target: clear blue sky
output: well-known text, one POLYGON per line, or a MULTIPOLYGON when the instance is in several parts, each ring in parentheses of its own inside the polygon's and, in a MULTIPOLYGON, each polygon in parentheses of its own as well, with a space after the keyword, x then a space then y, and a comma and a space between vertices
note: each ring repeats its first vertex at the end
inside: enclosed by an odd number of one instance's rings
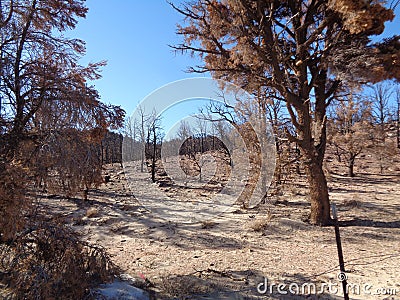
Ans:
POLYGON ((197 62, 188 55, 175 54, 169 46, 179 42, 179 38, 175 33, 177 24, 183 19, 166 1, 162 0, 133 1, 129 0, 88 0, 86 3, 89 8, 89 12, 86 19, 80 19, 76 29, 70 34, 86 41, 87 53, 81 62, 84 63, 107 60, 107 65, 102 71, 103 78, 95 82, 95 86, 99 91, 103 101, 107 103, 119 104, 127 111, 127 115, 131 114, 139 101, 154 90, 172 81, 200 76, 183 72, 191 65, 197 62))
MULTIPOLYGON (((165 0, 115 0, 111 1, 103 0, 87 0, 86 5, 90 8, 86 19, 80 19, 76 29, 69 35, 85 40, 87 48, 87 55, 82 59, 82 63, 107 60, 108 64, 102 71, 103 78, 94 83, 104 102, 121 105, 129 115, 133 112, 137 104, 147 95, 156 89, 172 81, 198 76, 198 74, 190 74, 183 72, 186 68, 199 62, 187 55, 175 54, 167 44, 177 44, 181 39, 175 34, 176 24, 182 22, 182 18, 165 0)), ((387 23, 386 35, 399 34, 400 22, 400 8, 396 9, 397 16, 394 22, 387 23)), ((183 1, 171 0, 175 5, 183 1)))

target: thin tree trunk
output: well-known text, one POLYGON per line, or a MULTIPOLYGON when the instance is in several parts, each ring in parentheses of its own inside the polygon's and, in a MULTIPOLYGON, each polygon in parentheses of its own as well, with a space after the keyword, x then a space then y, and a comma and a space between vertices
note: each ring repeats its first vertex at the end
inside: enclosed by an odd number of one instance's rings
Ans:
POLYGON ((202 182, 202 165, 201 167, 199 162, 199 182, 202 182))
POLYGON ((152 182, 155 183, 156 181, 155 177, 156 165, 156 150, 157 144, 156 133, 156 129, 154 125, 153 130, 153 140, 152 161, 151 172, 152 178, 152 182))
POLYGON ((339 150, 337 146, 336 147, 336 153, 338 161, 340 164, 342 162, 341 155, 339 150))
POLYGON ((349 161, 348 168, 348 176, 351 177, 355 177, 354 170, 355 158, 353 157, 351 157, 349 161))
POLYGON ((397 148, 399 148, 400 150, 400 87, 397 91, 397 124, 396 122, 397 128, 397 148))
POLYGON ((297 159, 295 164, 296 170, 296 174, 301 175, 300 166, 300 148, 299 150, 298 145, 296 142, 295 146, 296 144, 296 150, 295 148, 296 156, 297 159))
POLYGON ((384 168, 383 159, 383 155, 381 154, 379 154, 379 158, 380 170, 380 174, 383 174, 384 168))
MULTIPOLYGON (((141 155, 141 171, 143 174, 144 170, 145 156, 146 146, 145 131, 144 125, 145 127, 144 114, 145 113, 141 112, 141 140, 142 144, 141 155)), ((149 133, 148 134, 149 136, 149 133)), ((148 142, 147 143, 148 145, 148 142)))
MULTIPOLYGON (((268 157, 266 152, 265 151, 261 151, 261 164, 260 169, 261 175, 261 189, 262 197, 264 197, 267 193, 267 167, 268 157)), ((262 107, 260 119, 261 119, 261 138, 260 136, 261 149, 267 149, 267 144, 266 135, 267 131, 266 118, 266 110, 262 107)))
POLYGON ((279 146, 277 142, 276 145, 277 152, 276 166, 274 174, 275 180, 275 185, 281 185, 282 181, 282 159, 281 154, 282 153, 278 152, 279 146))

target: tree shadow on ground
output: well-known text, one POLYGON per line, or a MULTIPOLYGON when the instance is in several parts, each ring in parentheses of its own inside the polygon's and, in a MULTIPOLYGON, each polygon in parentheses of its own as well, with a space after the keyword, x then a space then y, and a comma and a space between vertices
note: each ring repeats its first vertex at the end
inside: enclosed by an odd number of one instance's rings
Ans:
POLYGON ((355 177, 344 176, 340 174, 334 173, 336 172, 331 172, 331 182, 340 183, 342 183, 346 185, 351 184, 351 185, 364 184, 383 184, 389 182, 387 181, 394 182, 399 182, 400 178, 400 175, 395 174, 389 175, 380 174, 366 173, 357 173, 355 177))
MULTIPOLYGON (((199 248, 220 249, 243 249, 243 241, 231 237, 223 236, 214 233, 206 228, 202 229, 202 223, 177 223, 155 217, 151 212, 144 207, 133 197, 128 201, 117 203, 113 201, 101 201, 105 198, 115 199, 118 195, 114 193, 100 191, 96 191, 91 192, 91 199, 86 201, 78 198, 73 198, 57 197, 57 201, 63 201, 70 205, 63 207, 53 202, 53 196, 50 203, 41 203, 40 206, 54 216, 58 215, 67 217, 66 222, 79 226, 84 226, 90 224, 96 225, 100 235, 108 236, 110 230, 115 234, 126 236, 139 236, 152 241, 158 241, 184 249, 189 249, 194 250, 193 245, 199 248), (93 216, 87 218, 86 213, 90 207, 96 207, 99 212, 93 216), (102 194, 107 196, 101 198, 102 194)), ((173 212, 175 207, 168 208, 173 212)))
MULTIPOLYGON (((369 194, 372 192, 364 190, 362 186, 359 186, 359 189, 355 188, 358 186, 356 185, 355 185, 351 187, 353 188, 345 187, 336 187, 330 188, 330 192, 342 193, 346 194, 350 193, 365 194, 369 194)), ((384 195, 390 194, 388 192, 376 191, 374 191, 375 194, 384 195)))
POLYGON ((155 293, 156 299, 201 299, 205 300, 218 299, 236 300, 277 299, 320 299, 335 300, 342 299, 339 285, 336 290, 332 288, 331 295, 328 288, 321 282, 311 279, 300 274, 287 275, 284 279, 277 281, 268 279, 266 274, 258 270, 251 270, 237 271, 233 270, 225 271, 218 271, 211 269, 197 271, 191 274, 178 276, 170 276, 163 280, 162 288, 163 292, 155 293))
POLYGON ((400 221, 377 221, 366 219, 353 218, 352 220, 340 221, 338 223, 340 227, 365 227, 384 228, 400 228, 400 221))

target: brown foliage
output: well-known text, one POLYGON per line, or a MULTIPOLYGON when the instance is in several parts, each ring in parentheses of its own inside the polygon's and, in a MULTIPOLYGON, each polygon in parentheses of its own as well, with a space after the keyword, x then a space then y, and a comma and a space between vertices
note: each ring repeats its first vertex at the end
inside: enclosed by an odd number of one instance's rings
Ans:
POLYGON ((373 127, 372 112, 371 103, 355 93, 351 92, 350 94, 335 105, 334 115, 332 119, 329 123, 329 141, 336 149, 336 153, 346 164, 348 168, 348 176, 353 177, 355 176, 354 171, 355 159, 364 151, 368 148, 372 147, 373 127))
POLYGON ((396 36, 386 39, 382 42, 366 46, 369 40, 366 36, 355 39, 351 37, 344 38, 338 42, 336 46, 332 48, 331 55, 328 59, 331 68, 339 79, 344 82, 357 85, 363 84, 368 82, 375 83, 389 79, 394 79, 400 82, 400 36, 396 36))
POLYGON ((204 61, 204 65, 189 69, 194 72, 210 72, 216 78, 232 82, 254 94, 260 91, 274 91, 277 98, 285 102, 288 114, 295 132, 285 132, 288 138, 299 145, 310 188, 311 214, 311 222, 317 224, 328 224, 330 220, 328 188, 322 166, 326 147, 326 109, 336 95, 341 84, 349 78, 354 82, 360 79, 374 82, 387 78, 399 78, 397 67, 397 49, 391 47, 390 57, 379 44, 370 45, 369 35, 382 33, 385 22, 393 18, 393 11, 385 8, 380 1, 367 2, 359 0, 337 1, 248 1, 244 0, 204 1, 185 2, 180 8, 175 7, 185 18, 185 26, 178 26, 178 34, 183 36, 183 43, 175 46, 175 49, 199 55, 204 61), (385 65, 391 65, 390 72, 385 72, 385 65))
POLYGON ((76 234, 60 224, 29 214, 30 199, 37 191, 32 188, 33 180, 55 192, 73 194, 84 188, 87 196, 87 189, 101 181, 101 164, 99 153, 99 146, 107 128, 116 129, 123 125, 124 111, 118 106, 103 104, 95 87, 86 85, 88 81, 100 78, 100 68, 105 65, 104 61, 83 66, 78 63, 85 51, 84 42, 78 39, 68 39, 59 33, 75 27, 79 18, 85 17, 87 10, 83 0, 53 0, 43 1, 11 0, 1 2, 0 9, 1 41, 0 90, 0 257, 2 262, 0 274, 4 273, 16 297, 22 299, 81 299, 94 279, 104 280, 109 274, 109 260, 104 250, 81 242, 76 234))
POLYGON ((400 39, 399 41, 400 36, 396 36, 385 40, 381 43, 377 44, 377 48, 381 55, 381 63, 379 67, 380 80, 395 78, 400 83, 400 39))
POLYGON ((384 22, 393 20, 394 14, 391 9, 387 9, 378 1, 350 0, 329 0, 329 7, 333 10, 339 13, 343 21, 344 27, 346 29, 352 34, 359 34, 361 33, 374 34, 378 35, 382 33, 385 27, 384 22))
POLYGON ((63 225, 50 220, 41 220, 32 223, 9 244, 0 244, 0 251, 1 259, 0 270, 3 274, 3 281, 12 291, 12 296, 18 299, 82 299, 89 294, 89 290, 94 284, 107 281, 111 279, 116 270, 104 249, 81 241, 77 233, 63 225))
POLYGON ((46 191, 56 193, 62 192, 68 196, 72 196, 80 191, 87 190, 93 186, 97 186, 102 182, 101 171, 102 164, 101 163, 100 148, 97 133, 92 131, 80 131, 73 129, 69 129, 58 132, 54 132, 46 138, 46 142, 36 149, 32 150, 33 152, 32 158, 29 162, 30 167, 33 172, 33 176, 38 180, 39 185, 42 184, 46 191))
POLYGON ((71 128, 82 130, 91 130, 122 127, 124 113, 121 107, 100 103, 98 92, 92 86, 88 86, 86 81, 100 78, 100 68, 105 65, 104 61, 94 63, 84 66, 79 65, 79 59, 85 52, 84 42, 77 39, 67 39, 61 35, 57 36, 57 30, 62 31, 74 28, 79 17, 84 17, 87 11, 82 0, 69 1, 63 0, 37 1, 14 1, 14 13, 11 21, 1 28, 3 38, 1 46, 3 57, 0 71, 1 121, 1 139, 7 155, 11 157, 18 151, 19 143, 25 140, 35 140, 39 143, 52 131, 59 131, 71 128))
POLYGON ((26 199, 24 191, 26 187, 26 171, 19 163, 14 161, 8 164, 6 164, 0 157, 0 241, 6 241, 14 239, 17 233, 21 230, 24 225, 22 217, 23 212, 29 206, 29 202, 26 199))

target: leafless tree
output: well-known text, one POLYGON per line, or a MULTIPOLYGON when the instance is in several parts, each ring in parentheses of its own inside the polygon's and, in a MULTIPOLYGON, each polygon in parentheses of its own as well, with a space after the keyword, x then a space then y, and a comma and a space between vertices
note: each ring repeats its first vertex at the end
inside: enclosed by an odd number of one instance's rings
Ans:
POLYGON ((375 122, 379 128, 379 134, 378 138, 380 138, 383 143, 385 142, 386 132, 386 126, 391 118, 390 100, 393 95, 393 90, 391 84, 387 83, 380 82, 372 86, 372 93, 371 97, 372 107, 372 112, 375 122))
POLYGON ((136 156, 136 143, 138 132, 138 122, 131 117, 127 117, 124 126, 124 138, 125 140, 123 145, 124 149, 124 155, 123 160, 126 161, 130 161, 135 160, 136 156))
POLYGON ((340 159, 344 159, 348 169, 348 177, 355 177, 354 168, 356 158, 364 151, 373 146, 373 129, 372 104, 361 95, 350 91, 347 95, 342 97, 334 104, 332 117, 329 123, 329 133, 328 140, 336 149, 340 159))
POLYGON ((144 172, 144 168, 146 156, 146 143, 148 135, 148 131, 149 121, 151 124, 151 114, 147 113, 146 115, 145 109, 141 106, 139 106, 138 111, 139 109, 138 117, 139 119, 134 121, 138 123, 139 127, 139 131, 138 133, 141 145, 141 172, 144 172))
POLYGON ((100 257, 103 251, 85 251, 83 243, 79 242, 75 233, 67 230, 63 224, 54 227, 48 216, 44 217, 38 210, 33 210, 32 196, 35 196, 34 182, 47 180, 58 193, 74 194, 82 190, 86 199, 89 187, 101 183, 101 164, 99 152, 100 143, 108 129, 117 129, 121 127, 125 113, 119 106, 103 104, 94 86, 88 86, 86 82, 100 78, 100 69, 106 62, 91 63, 85 67, 78 62, 85 51, 84 41, 65 37, 64 32, 75 28, 78 19, 85 17, 88 9, 82 0, 1 0, 0 5, 0 247, 1 262, 10 262, 7 267, 1 263, 1 274, 7 274, 6 280, 13 289, 15 298, 61 298, 67 289, 70 298, 81 298, 87 292, 85 283, 81 286, 75 284, 80 280, 87 282, 93 278, 87 270, 93 270, 103 278, 104 265, 110 262, 106 256, 100 257), (65 283, 61 288, 59 282, 65 283))
POLYGON ((395 85, 393 81, 387 81, 378 83, 372 86, 372 94, 371 96, 373 120, 377 127, 375 131, 374 148, 375 154, 379 161, 380 169, 381 174, 382 174, 387 164, 396 153, 395 148, 396 148, 395 144, 391 139, 387 139, 388 133, 390 129, 393 125, 393 121, 396 117, 396 113, 393 111, 393 107, 391 101, 395 96, 395 85))
POLYGON ((157 167, 156 163, 161 157, 161 151, 163 136, 161 124, 161 118, 155 115, 154 111, 150 116, 148 120, 147 126, 146 149, 146 160, 150 160, 151 178, 153 183, 156 182, 156 171, 157 167))

